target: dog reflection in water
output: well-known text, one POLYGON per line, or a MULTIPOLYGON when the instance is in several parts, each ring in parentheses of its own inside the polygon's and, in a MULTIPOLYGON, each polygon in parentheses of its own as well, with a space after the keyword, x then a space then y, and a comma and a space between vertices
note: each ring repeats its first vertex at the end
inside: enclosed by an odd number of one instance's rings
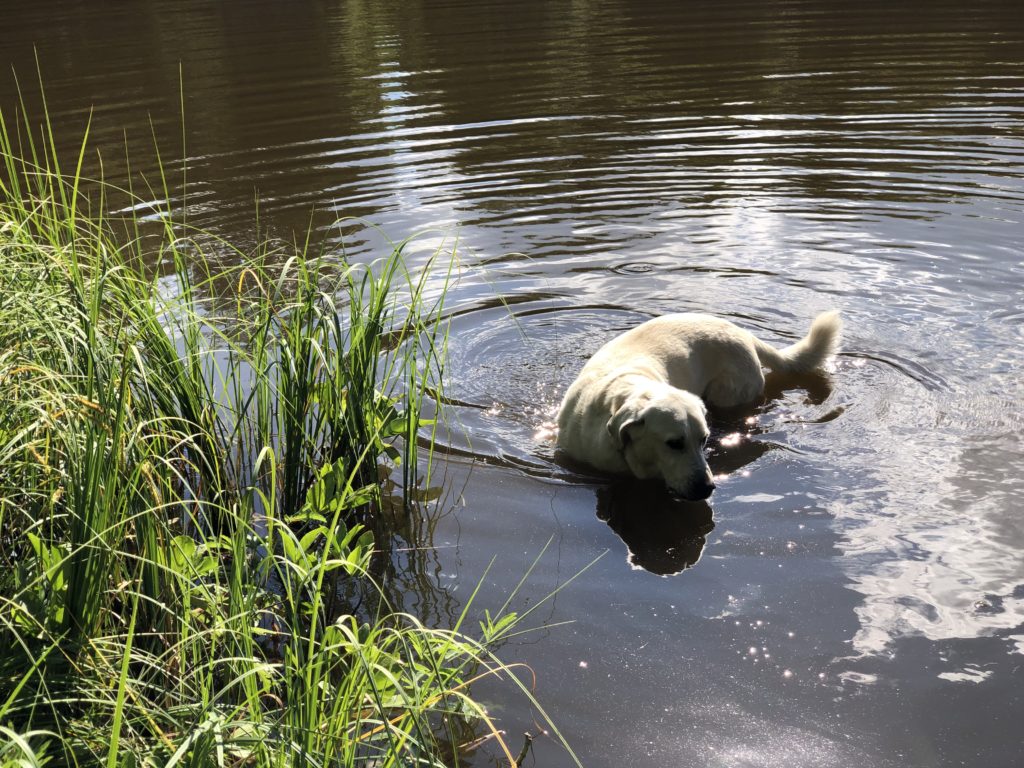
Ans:
POLYGON ((624 479, 597 491, 598 517, 606 522, 627 546, 629 565, 663 576, 674 575, 694 565, 701 556, 707 535, 714 527, 711 507, 705 502, 688 502, 666 493, 663 488, 651 483, 629 479, 624 479))

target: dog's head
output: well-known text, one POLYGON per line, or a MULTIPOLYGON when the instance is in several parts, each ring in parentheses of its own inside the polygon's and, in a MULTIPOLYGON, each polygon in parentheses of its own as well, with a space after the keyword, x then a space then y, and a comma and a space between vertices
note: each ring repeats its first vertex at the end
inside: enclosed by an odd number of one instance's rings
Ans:
POLYGON ((706 421, 706 410, 701 400, 693 394, 670 387, 652 397, 630 398, 607 422, 608 431, 633 474, 640 479, 662 478, 673 493, 690 500, 708 499, 716 486, 704 455, 704 451, 709 433, 706 421))

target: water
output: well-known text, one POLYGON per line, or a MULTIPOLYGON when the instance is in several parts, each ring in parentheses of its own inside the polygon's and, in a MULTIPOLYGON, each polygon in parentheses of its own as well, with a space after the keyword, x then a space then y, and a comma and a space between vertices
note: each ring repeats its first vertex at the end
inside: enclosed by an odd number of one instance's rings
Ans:
MULTIPOLYGON (((1024 459, 1021 354, 1024 329, 1024 27, 1017 3, 664 2, 382 3, 377 2, 138 2, 130 12, 114 3, 8 4, 0 52, 31 83, 37 47, 52 116, 70 153, 93 105, 92 133, 110 180, 127 182, 126 140, 135 174, 152 170, 151 131, 168 157, 180 157, 179 61, 185 96, 188 197, 174 184, 171 201, 195 221, 242 244, 255 241, 254 210, 268 233, 285 238, 308 224, 358 258, 372 258, 382 238, 336 217, 365 217, 396 238, 424 230, 410 259, 457 242, 463 270, 453 291, 449 412, 458 427, 446 442, 448 491, 423 520, 407 521, 395 577, 409 607, 437 625, 451 622, 481 578, 480 607, 499 605, 550 540, 513 606, 523 611, 606 551, 605 555, 529 618, 537 632, 509 642, 501 654, 533 667, 539 697, 587 766, 1009 766, 1021 764, 1024 668, 1024 459), (828 379, 778 383, 766 403, 714 425, 712 467, 726 477, 708 506, 674 502, 650 487, 596 477, 560 463, 542 427, 586 357, 611 335, 670 310, 725 315, 776 344, 798 337, 818 310, 841 308, 847 325, 845 348, 828 379)), ((522 730, 533 731, 536 765, 569 766, 568 758, 502 686, 483 686, 516 752, 522 730)), ((0 77, 0 105, 14 109, 13 80, 0 77)), ((494 764, 486 745, 469 762, 494 764)))

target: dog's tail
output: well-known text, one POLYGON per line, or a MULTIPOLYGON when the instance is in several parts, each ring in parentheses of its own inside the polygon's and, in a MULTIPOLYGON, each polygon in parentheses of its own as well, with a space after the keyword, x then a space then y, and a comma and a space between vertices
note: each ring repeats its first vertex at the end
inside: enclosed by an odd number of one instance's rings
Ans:
POLYGON ((832 310, 818 315, 814 320, 807 335, 796 343, 780 350, 774 348, 756 338, 754 340, 756 351, 761 364, 773 371, 782 372, 801 373, 813 371, 821 366, 827 358, 838 351, 842 322, 837 310, 832 310))

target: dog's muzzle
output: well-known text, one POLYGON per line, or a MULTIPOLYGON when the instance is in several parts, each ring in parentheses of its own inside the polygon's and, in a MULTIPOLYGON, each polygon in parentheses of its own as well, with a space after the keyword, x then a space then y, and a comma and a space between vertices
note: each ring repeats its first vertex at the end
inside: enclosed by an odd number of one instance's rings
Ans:
POLYGON ((674 494, 685 500, 692 501, 700 501, 705 500, 710 497, 716 488, 716 485, 710 477, 705 477, 691 484, 685 489, 670 488, 669 490, 674 494))

